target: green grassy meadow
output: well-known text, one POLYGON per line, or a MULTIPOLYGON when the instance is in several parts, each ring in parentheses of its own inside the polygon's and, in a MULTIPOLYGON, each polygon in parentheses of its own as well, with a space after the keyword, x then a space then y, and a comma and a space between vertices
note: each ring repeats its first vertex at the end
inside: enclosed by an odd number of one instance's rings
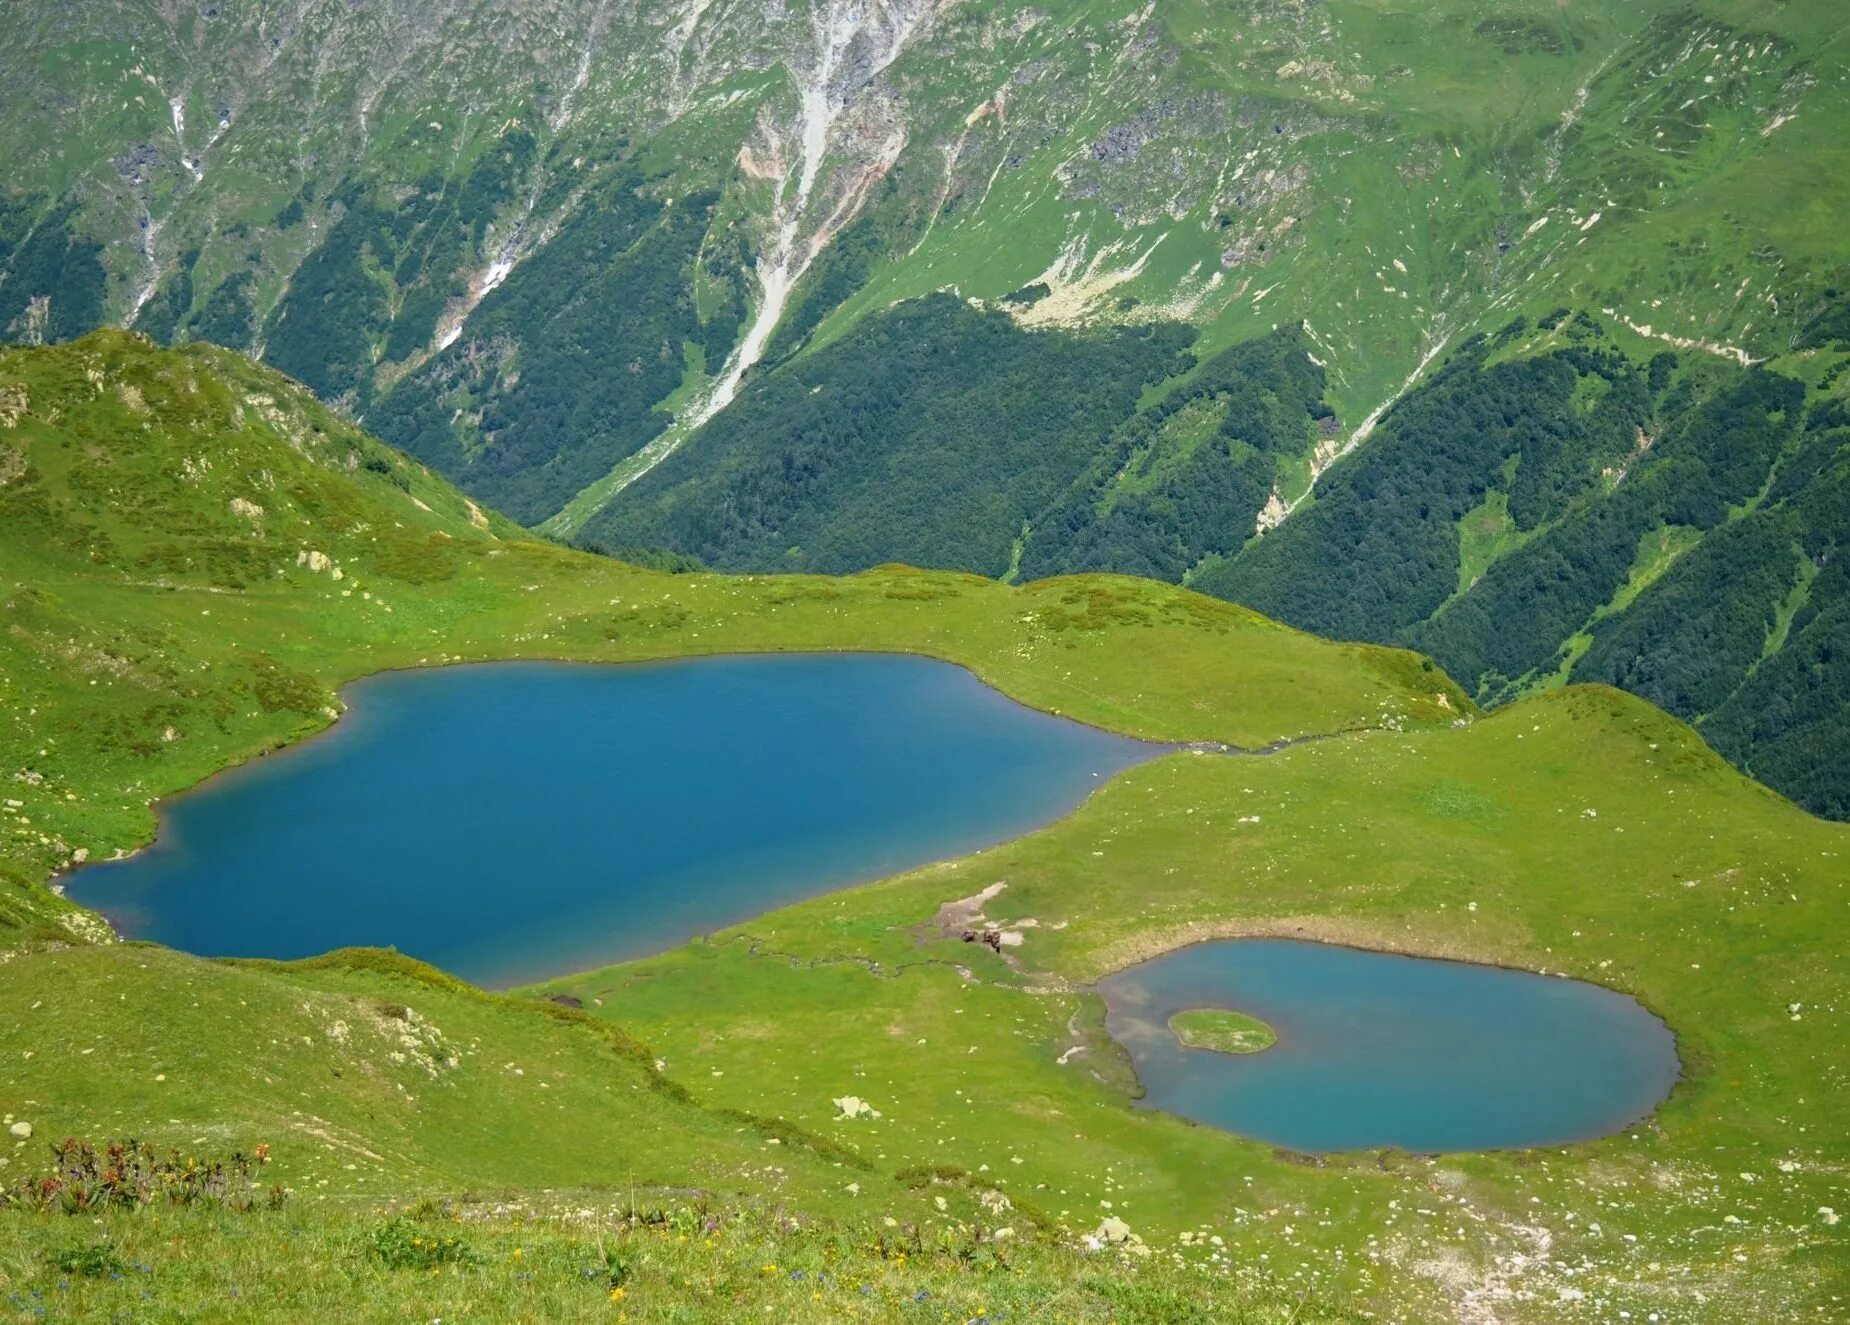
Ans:
POLYGON ((1832 1320, 1845 1315, 1846 983, 1839 942, 1850 828, 1815 819, 1729 768, 1686 726, 1620 691, 1568 686, 1482 716, 1444 675, 1408 652, 1324 642, 1183 589, 1119 577, 1083 576, 1019 586, 890 567, 843 579, 651 573, 532 540, 332 417, 273 374, 212 350, 163 352, 119 333, 0 358, 0 1110, 32 1131, 0 1138, 0 1319, 124 1319, 1135 1320, 1832 1320), (901 649, 956 661, 1022 702, 1134 735, 1252 752, 1179 751, 1121 774, 1067 819, 994 849, 797 905, 654 957, 506 994, 487 994, 395 954, 353 950, 302 963, 219 962, 121 941, 49 888, 66 868, 147 842, 157 799, 336 721, 340 685, 380 669, 522 656, 606 661, 784 649, 901 649), (1104 1036, 1097 977, 1182 943, 1242 934, 1288 935, 1499 963, 1595 980, 1637 995, 1676 1030, 1685 1074, 1663 1109, 1619 1135, 1571 1147, 1467 1155, 1291 1154, 1138 1107, 1127 1061, 1104 1036), (44 1214, 22 1198, 62 1137, 136 1139, 202 1156, 269 1147, 264 1177, 290 1192, 280 1211, 189 1204, 44 1214), (942 908, 985 894, 982 914, 1025 940, 1000 952, 964 941, 942 908), (1085 1240, 1109 1216, 1137 1240, 1095 1248, 1085 1240))

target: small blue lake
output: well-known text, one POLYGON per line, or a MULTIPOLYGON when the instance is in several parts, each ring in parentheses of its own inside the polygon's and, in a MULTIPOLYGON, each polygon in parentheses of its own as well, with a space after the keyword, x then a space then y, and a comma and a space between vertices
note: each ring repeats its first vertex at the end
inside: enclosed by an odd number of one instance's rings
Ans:
POLYGON ((1680 1071, 1673 1035, 1662 1021, 1631 997, 1588 983, 1486 966, 1420 959, 1314 943, 1278 940, 1232 940, 1185 948, 1110 976, 1098 986, 1107 1003, 1107 1031, 1131 1054, 1150 1107, 1281 1146, 1312 1152, 1387 1147, 1434 1152, 1561 1144, 1615 1132, 1649 1113, 1670 1091, 1680 1071), (1220 1008, 1259 1017, 1278 1033, 1278 1043, 1256 1054, 1230 1054, 1183 1046, 1167 1026, 1171 1015, 1192 1008, 1220 1008))
POLYGON ((71 897, 108 915, 123 933, 203 955, 299 958, 344 945, 390 945, 482 984, 505 986, 646 954, 803 898, 1002 842, 1067 813, 1110 776, 1163 750, 1022 707, 949 663, 889 655, 765 655, 612 666, 515 662, 385 674, 349 688, 350 712, 329 734, 219 776, 163 806, 157 844, 129 860, 84 868, 68 880, 71 897))

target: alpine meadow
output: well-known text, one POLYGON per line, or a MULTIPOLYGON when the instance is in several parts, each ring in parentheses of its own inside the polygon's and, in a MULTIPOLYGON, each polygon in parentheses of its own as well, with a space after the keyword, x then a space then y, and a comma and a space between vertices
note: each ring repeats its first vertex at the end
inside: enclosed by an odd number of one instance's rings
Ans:
POLYGON ((839 1321, 1560 1325, 1850 1321, 1850 9, 1811 0, 9 0, 0 30, 0 1321, 839 1321))

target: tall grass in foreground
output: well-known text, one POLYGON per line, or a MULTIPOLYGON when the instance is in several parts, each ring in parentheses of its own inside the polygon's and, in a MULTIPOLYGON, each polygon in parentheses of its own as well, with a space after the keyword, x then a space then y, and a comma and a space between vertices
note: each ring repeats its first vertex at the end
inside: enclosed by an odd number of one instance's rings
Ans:
POLYGON ((1234 1267, 1160 1253, 1136 1256, 977 1233, 922 1232, 908 1225, 820 1226, 773 1211, 718 1212, 700 1203, 639 1209, 604 1197, 545 1209, 489 1202, 401 1207, 298 1203, 246 1212, 202 1205, 120 1207, 86 1218, 17 1208, 0 1213, 0 1320, 219 1321, 733 1321, 1190 1322, 1310 1325, 1370 1318, 1369 1311, 1251 1286, 1234 1267))

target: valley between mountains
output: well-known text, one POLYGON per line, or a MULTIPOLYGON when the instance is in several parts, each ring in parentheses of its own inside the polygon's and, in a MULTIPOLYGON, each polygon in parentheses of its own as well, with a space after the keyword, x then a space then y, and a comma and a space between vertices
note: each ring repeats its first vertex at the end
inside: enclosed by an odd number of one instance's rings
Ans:
POLYGON ((1843 962, 1850 779, 1850 15, 1832 0, 96 0, 11 0, 0 24, 0 1319, 87 1320, 1709 1323, 1850 1320, 1850 971, 1843 962))
POLYGON ((287 1191, 275 1214, 205 1201, 156 1213, 104 1204, 91 1221, 0 1211, 0 1269, 15 1305, 49 1299, 69 1314, 238 1319, 309 1315, 697 1319, 747 1306, 817 1319, 1570 1320, 1622 1310, 1674 1320, 1830 1317, 1844 1288, 1840 1250, 1843 827, 1813 818, 1730 768, 1686 725, 1620 690, 1575 685, 1481 714, 1443 672, 1412 653, 1325 642, 1186 589, 1097 574, 1023 585, 892 567, 841 578, 652 572, 534 540, 241 355, 101 333, 66 347, 7 351, 5 666, 5 925, 0 1031, 16 1139, 7 1157, 8 1202, 27 1199, 45 1136, 122 1136, 209 1155, 264 1146, 264 1181, 287 1191), (122 942, 46 885, 75 863, 144 845, 154 799, 328 725, 338 685, 368 671, 512 657, 615 661, 729 651, 902 649, 958 661, 1021 701, 1139 737, 1257 749, 1308 736, 1262 757, 1178 751, 1117 776, 1067 819, 997 848, 800 904, 647 959, 505 995, 487 994, 399 954, 355 948, 302 962, 218 961, 122 942), (1674 1029, 1682 1074, 1665 1105, 1617 1135, 1546 1150, 1299 1155, 1129 1105, 1134 1085, 1089 983, 1163 949, 1232 934, 1304 937, 1572 975, 1636 994, 1674 1029), (94 1234, 125 1269, 94 1278, 42 1269, 94 1234), (968 925, 1015 933, 1016 946, 964 942, 968 925), (933 919, 962 898, 968 918, 947 930, 933 919))
POLYGON ((19 339, 59 341, 105 323, 250 351, 526 526, 648 563, 840 573, 898 561, 1018 580, 1091 569, 1150 575, 1254 606, 1307 630, 1426 649, 1487 705, 1575 680, 1618 684, 1695 723, 1730 760, 1821 814, 1844 814, 1843 593, 1831 559, 1843 533, 1841 368, 1845 349, 1845 20, 1825 0, 1402 6, 1383 0, 1025 6, 898 0, 632 8, 602 0, 404 0, 377 6, 272 1, 201 7, 23 5, 0 63, 9 102, 0 123, 0 327, 19 339))

